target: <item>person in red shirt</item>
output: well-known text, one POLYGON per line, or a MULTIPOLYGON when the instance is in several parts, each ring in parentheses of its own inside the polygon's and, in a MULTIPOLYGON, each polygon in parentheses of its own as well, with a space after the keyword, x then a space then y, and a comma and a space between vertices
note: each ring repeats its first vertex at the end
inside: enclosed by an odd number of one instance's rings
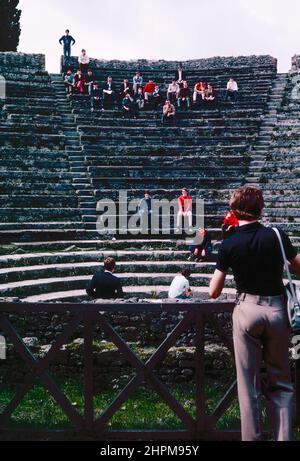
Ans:
POLYGON ((200 81, 195 84, 193 96, 193 102, 196 103, 199 97, 200 98, 202 102, 206 88, 206 84, 204 82, 200 81))
POLYGON ((192 198, 189 194, 188 190, 185 188, 182 189, 182 194, 178 199, 178 205, 179 209, 177 219, 177 232, 179 232, 182 227, 182 218, 188 219, 189 229, 190 230, 192 230, 192 202, 193 202, 192 198))
POLYGON ((150 79, 146 85, 145 85, 144 89, 144 93, 145 101, 148 102, 149 102, 149 96, 152 96, 154 92, 156 85, 153 80, 150 79))
POLYGON ((229 210, 227 214, 224 219, 222 227, 222 232, 223 238, 224 240, 230 237, 234 234, 236 230, 239 226, 239 222, 234 212, 230 210, 229 210))

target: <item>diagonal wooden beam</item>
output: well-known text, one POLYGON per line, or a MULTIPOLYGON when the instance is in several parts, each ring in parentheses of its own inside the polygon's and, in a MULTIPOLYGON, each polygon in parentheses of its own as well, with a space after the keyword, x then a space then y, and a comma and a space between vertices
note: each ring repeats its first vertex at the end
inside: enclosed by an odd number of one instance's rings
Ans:
POLYGON ((216 318, 214 314, 206 314, 205 317, 207 322, 223 342, 224 344, 229 350, 233 356, 234 358, 234 347, 233 340, 229 337, 224 329, 220 324, 219 320, 217 319, 216 318))
POLYGON ((207 424, 209 429, 211 430, 215 429, 217 424, 220 419, 224 414, 230 407, 233 401, 236 399, 237 395, 237 381, 235 381, 230 387, 217 406, 213 412, 207 419, 207 424))
POLYGON ((133 378, 101 416, 96 420, 95 427, 98 430, 103 430, 108 421, 112 418, 122 405, 134 392, 144 380, 151 384, 171 409, 189 429, 190 431, 194 431, 195 426, 195 422, 192 417, 188 414, 181 404, 176 400, 165 386, 158 379, 153 372, 158 362, 162 360, 170 348, 193 321, 194 313, 188 313, 180 323, 175 327, 173 331, 165 340, 148 361, 144 364, 130 348, 127 344, 107 321, 101 313, 99 321, 102 329, 124 355, 132 366, 138 371, 137 375, 133 378))

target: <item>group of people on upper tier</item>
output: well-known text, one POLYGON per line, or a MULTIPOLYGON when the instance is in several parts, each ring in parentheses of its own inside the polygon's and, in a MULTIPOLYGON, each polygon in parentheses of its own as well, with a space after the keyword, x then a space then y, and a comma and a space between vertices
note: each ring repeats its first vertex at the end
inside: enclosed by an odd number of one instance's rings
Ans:
POLYGON ((211 83, 206 83, 200 79, 190 89, 187 74, 180 63, 176 71, 174 78, 170 84, 158 84, 151 78, 146 81, 139 70, 132 78, 124 78, 119 88, 114 81, 112 76, 108 76, 104 86, 97 81, 93 71, 90 67, 90 59, 85 49, 82 50, 78 60, 78 70, 74 73, 70 61, 71 47, 76 41, 67 30, 65 34, 59 41, 64 47, 65 66, 67 70, 64 79, 66 89, 69 95, 78 94, 86 94, 89 98, 92 113, 95 109, 105 110, 116 107, 123 110, 127 116, 137 117, 139 112, 149 107, 162 108, 162 123, 167 124, 174 124, 176 120, 176 111, 182 109, 190 109, 192 105, 216 106, 220 99, 227 101, 237 102, 239 94, 238 84, 233 77, 229 79, 226 89, 221 98, 211 83))

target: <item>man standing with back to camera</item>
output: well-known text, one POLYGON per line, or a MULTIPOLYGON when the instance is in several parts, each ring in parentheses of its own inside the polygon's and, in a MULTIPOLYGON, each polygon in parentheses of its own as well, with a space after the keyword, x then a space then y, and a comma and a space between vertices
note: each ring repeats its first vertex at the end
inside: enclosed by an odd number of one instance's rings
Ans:
MULTIPOLYGON (((223 290, 228 269, 232 269, 237 286, 238 302, 233 315, 233 332, 238 384, 238 394, 241 413, 242 435, 243 441, 262 441, 263 435, 261 401, 262 392, 261 379, 261 368, 264 361, 267 371, 267 379, 265 392, 268 403, 269 413, 274 434, 277 441, 291 441, 293 437, 293 389, 289 361, 289 342, 290 330, 287 312, 287 303, 283 281, 283 258, 277 236, 273 229, 265 227, 259 222, 265 205, 262 191, 255 188, 243 188, 234 193, 230 202, 230 208, 238 218, 239 226, 236 233, 222 244, 219 253, 216 271, 210 286, 210 296, 214 299, 219 298, 223 290)), ((286 234, 280 230, 287 258, 294 273, 300 274, 300 257, 286 234)))

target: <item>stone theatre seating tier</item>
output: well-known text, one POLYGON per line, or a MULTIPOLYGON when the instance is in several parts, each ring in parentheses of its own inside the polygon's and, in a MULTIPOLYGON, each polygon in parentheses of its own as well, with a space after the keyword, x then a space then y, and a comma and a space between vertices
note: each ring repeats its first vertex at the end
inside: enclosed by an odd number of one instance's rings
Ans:
MULTIPOLYGON (((45 72, 44 57, 36 55, 0 54, 0 70, 7 78, 7 98, 1 102, 0 135, 0 240, 0 297, 15 297, 29 301, 86 300, 85 289, 87 282, 98 269, 105 256, 114 256, 118 262, 118 272, 124 284, 127 296, 152 299, 166 298, 169 284, 182 265, 190 266, 186 249, 174 234, 173 229, 165 229, 167 235, 147 236, 115 235, 108 231, 104 236, 96 233, 96 223, 99 218, 96 208, 97 200, 117 200, 119 189, 127 189, 128 199, 140 199, 148 188, 156 198, 175 199, 183 186, 189 187, 194 198, 205 198, 205 224, 212 234, 214 245, 214 254, 208 262, 193 266, 193 286, 198 299, 207 299, 208 287, 221 237, 220 228, 231 191, 247 182, 264 184, 269 207, 266 214, 276 223, 279 215, 273 212, 275 183, 261 174, 263 168, 275 168, 265 151, 264 136, 273 101, 280 93, 281 80, 286 81, 287 77, 277 76, 275 59, 267 56, 258 57, 222 58, 184 62, 190 85, 200 79, 211 83, 219 90, 223 90, 229 77, 235 76, 242 92, 239 104, 223 103, 217 108, 195 108, 189 112, 184 110, 178 114, 178 127, 166 128, 161 126, 161 112, 150 109, 144 112, 135 120, 125 119, 119 111, 113 110, 91 112, 85 97, 76 96, 68 101, 61 75, 50 75, 45 72)), ((108 75, 112 75, 118 86, 124 77, 131 78, 136 70, 140 69, 145 79, 151 78, 162 84, 172 79, 176 68, 176 62, 150 61, 129 62, 92 60, 91 65, 99 82, 103 83, 108 75)), ((231 298, 235 293, 232 277, 228 277, 224 298, 231 298)), ((283 226, 295 232, 298 226, 283 218, 283 226)), ((284 199, 275 203, 284 211, 284 199)), ((73 66, 77 65, 74 57, 73 66)))

